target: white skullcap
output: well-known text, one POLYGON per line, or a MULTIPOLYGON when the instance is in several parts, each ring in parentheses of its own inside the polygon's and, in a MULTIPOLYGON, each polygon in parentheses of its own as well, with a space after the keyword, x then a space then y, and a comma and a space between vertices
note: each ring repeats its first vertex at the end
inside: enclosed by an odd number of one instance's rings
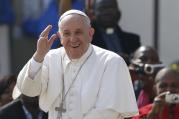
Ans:
POLYGON ((12 93, 12 97, 13 99, 17 99, 21 94, 21 93, 17 87, 17 85, 15 85, 15 86, 12 93))
POLYGON ((83 12, 79 10, 71 9, 73 10, 69 10, 67 11, 63 14, 61 16, 59 20, 60 21, 65 17, 71 14, 77 14, 85 17, 85 19, 86 17, 88 21, 90 24, 90 20, 88 16, 83 12))

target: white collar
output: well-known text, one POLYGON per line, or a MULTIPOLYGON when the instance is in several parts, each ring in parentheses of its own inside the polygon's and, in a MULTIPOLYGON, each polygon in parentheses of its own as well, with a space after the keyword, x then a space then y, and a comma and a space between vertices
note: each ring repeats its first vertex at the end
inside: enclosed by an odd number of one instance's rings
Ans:
POLYGON ((78 65, 81 65, 92 52, 93 50, 91 49, 93 49, 91 44, 90 44, 86 52, 85 51, 85 55, 84 53, 79 59, 69 59, 68 55, 66 53, 63 59, 63 69, 65 69, 68 64, 71 63, 78 65))

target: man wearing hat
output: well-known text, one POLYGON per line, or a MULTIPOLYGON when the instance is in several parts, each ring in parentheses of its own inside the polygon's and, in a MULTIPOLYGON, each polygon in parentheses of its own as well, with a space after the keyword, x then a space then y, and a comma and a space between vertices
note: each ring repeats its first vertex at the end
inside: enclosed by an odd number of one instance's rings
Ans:
POLYGON ((110 51, 105 50, 91 44, 92 38, 95 30, 90 26, 90 21, 86 14, 78 10, 69 10, 62 15, 59 20, 59 32, 48 38, 48 35, 52 27, 51 25, 47 26, 41 34, 37 43, 37 49, 33 56, 20 72, 18 77, 17 84, 18 89, 24 94, 31 97, 39 96, 39 104, 41 109, 49 114, 49 119, 123 119, 138 114, 138 111, 130 75, 125 61, 118 55, 110 51), (49 50, 56 37, 60 37, 63 47, 57 48, 59 49, 49 50))

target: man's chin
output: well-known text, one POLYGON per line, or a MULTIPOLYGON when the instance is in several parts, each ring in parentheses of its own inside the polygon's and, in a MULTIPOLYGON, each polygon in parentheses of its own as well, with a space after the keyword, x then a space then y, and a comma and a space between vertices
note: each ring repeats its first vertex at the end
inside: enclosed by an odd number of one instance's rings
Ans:
POLYGON ((82 55, 78 53, 79 54, 73 53, 70 54, 70 59, 79 59, 82 55))

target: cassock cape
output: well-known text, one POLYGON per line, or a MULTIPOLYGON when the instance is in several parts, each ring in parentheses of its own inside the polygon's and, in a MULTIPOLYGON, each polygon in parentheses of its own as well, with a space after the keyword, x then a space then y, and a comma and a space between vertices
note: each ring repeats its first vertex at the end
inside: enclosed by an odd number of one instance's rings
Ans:
MULTIPOLYGON (((122 58, 118 55, 114 53, 95 46, 93 45, 89 45, 93 50, 93 52, 82 68, 82 71, 79 73, 78 80, 83 80, 84 84, 82 84, 81 95, 81 118, 84 118, 84 115, 88 115, 91 111, 95 110, 100 110, 111 109, 114 111, 118 112, 121 117, 129 117, 138 114, 137 106, 132 84, 131 79, 128 68, 126 64, 122 58)), ((39 99, 40 108, 44 111, 49 113, 50 119, 56 119, 57 115, 56 110, 55 112, 55 107, 59 106, 62 89, 62 83, 63 71, 61 70, 61 66, 63 61, 61 61, 66 53, 63 47, 49 51, 44 60, 41 68, 38 72, 36 76, 32 80, 28 75, 30 60, 23 68, 18 76, 17 85, 20 91, 24 94, 30 96, 40 96, 39 99)))

